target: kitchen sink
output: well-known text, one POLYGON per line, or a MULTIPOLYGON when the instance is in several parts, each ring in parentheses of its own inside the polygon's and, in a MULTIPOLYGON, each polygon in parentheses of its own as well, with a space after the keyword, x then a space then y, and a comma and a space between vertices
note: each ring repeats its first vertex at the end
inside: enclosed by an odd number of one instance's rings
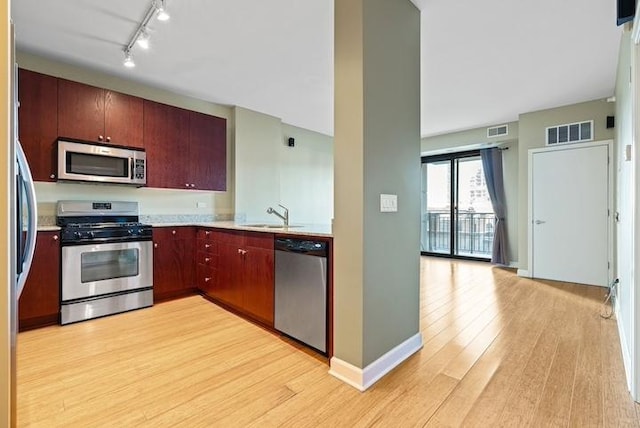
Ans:
POLYGON ((300 227, 302 226, 294 225, 288 225, 288 226, 276 224, 267 224, 261 223, 263 224, 245 224, 241 226, 248 227, 257 228, 278 229, 287 229, 300 227))

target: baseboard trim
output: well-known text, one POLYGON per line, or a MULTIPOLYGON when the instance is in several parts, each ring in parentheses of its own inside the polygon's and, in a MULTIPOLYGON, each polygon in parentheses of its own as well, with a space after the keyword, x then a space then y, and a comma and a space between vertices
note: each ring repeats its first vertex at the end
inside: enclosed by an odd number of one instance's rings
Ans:
POLYGON ((531 276, 530 272, 528 270, 522 269, 518 269, 517 271, 517 275, 521 277, 523 277, 530 278, 531 276))
POLYGON ((423 347, 422 337, 421 333, 417 333, 389 351, 363 369, 353 365, 336 357, 331 357, 329 374, 337 378, 362 392, 366 390, 394 368, 419 350, 423 347))

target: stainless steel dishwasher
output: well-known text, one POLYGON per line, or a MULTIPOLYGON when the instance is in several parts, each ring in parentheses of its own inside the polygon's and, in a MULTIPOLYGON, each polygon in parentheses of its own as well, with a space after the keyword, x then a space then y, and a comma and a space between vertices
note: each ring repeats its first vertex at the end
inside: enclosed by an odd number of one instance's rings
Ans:
POLYGON ((275 316, 274 325, 276 329, 324 353, 327 349, 327 243, 318 241, 295 239, 277 238, 275 242, 275 316))

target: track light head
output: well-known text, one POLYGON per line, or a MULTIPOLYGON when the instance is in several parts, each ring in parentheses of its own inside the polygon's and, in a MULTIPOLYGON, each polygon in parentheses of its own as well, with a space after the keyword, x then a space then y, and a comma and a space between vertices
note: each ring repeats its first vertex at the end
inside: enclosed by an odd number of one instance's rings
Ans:
POLYGON ((165 0, 157 0, 156 3, 156 8, 158 13, 156 18, 160 21, 166 21, 170 19, 170 15, 167 13, 166 9, 165 0))
POLYGON ((123 64, 124 66, 128 68, 132 68, 135 67, 135 62, 134 62, 130 52, 126 50, 125 51, 125 58, 123 64))
POLYGON ((149 47, 149 36, 145 28, 143 30, 138 38, 136 42, 138 46, 142 48, 143 49, 148 49, 149 47))

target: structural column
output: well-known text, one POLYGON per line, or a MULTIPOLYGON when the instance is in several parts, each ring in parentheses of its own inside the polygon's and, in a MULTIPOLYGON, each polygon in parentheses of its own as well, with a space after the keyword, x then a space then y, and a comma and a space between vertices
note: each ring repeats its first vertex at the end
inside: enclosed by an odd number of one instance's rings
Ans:
POLYGON ((419 330, 420 144, 420 12, 410 0, 335 0, 335 122, 334 155, 335 159, 334 268, 334 352, 330 373, 361 390, 366 389, 386 373, 422 347, 422 339, 419 330))

